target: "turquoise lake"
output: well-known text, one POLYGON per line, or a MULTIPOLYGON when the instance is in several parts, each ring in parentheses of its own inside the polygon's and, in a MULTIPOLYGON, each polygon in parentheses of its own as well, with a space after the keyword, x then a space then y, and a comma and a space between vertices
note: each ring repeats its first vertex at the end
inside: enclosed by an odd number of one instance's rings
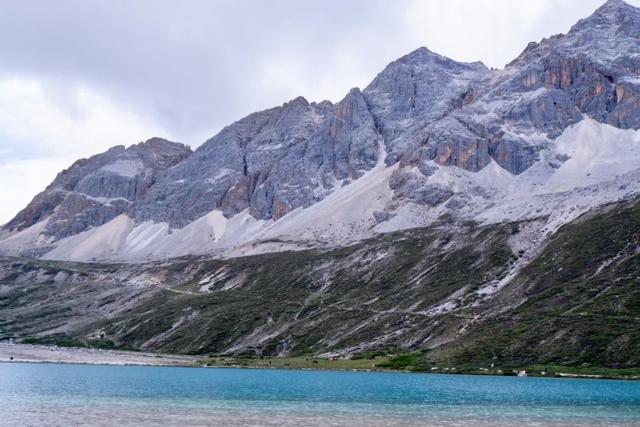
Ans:
POLYGON ((254 369, 215 369, 0 363, 0 426, 114 425, 149 426, 155 425, 286 426, 322 425, 333 426, 394 426, 433 425, 453 426, 562 425, 599 426, 640 425, 640 381, 586 380, 423 374, 309 371, 254 369))

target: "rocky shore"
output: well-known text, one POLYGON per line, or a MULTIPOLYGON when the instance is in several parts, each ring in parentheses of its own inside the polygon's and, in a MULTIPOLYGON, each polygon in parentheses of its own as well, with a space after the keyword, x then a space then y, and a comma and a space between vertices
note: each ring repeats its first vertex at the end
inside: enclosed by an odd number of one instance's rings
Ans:
POLYGON ((20 344, 3 342, 0 345, 0 362, 45 363, 65 363, 88 364, 123 365, 177 366, 196 366, 196 358, 191 356, 171 355, 155 353, 94 349, 86 348, 72 348, 43 345, 20 344))

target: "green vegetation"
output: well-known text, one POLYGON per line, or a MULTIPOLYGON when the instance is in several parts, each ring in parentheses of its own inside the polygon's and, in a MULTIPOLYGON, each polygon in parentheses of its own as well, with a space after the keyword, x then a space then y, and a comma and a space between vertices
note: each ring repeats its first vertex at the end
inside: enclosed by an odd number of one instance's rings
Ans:
POLYGON ((430 367, 426 363, 421 353, 410 353, 408 354, 403 354, 392 357, 385 361, 376 364, 376 367, 380 368, 397 369, 415 371, 427 371, 430 367))
POLYGON ((507 242, 528 227, 527 222, 484 226, 466 223, 391 233, 341 249, 274 253, 222 260, 199 257, 185 257, 171 261, 134 265, 84 264, 10 258, 0 260, 0 339, 99 348, 133 349, 195 355, 213 365, 333 369, 387 369, 436 372, 499 373, 489 368, 493 362, 507 376, 517 369, 540 371, 545 365, 549 373, 615 376, 634 376, 640 360, 640 203, 621 203, 586 215, 558 230, 538 252, 513 249, 507 242), (516 262, 528 262, 508 285, 488 298, 476 292, 505 277, 516 262), (314 356, 322 354, 352 354, 352 359, 326 360, 314 356), (447 310, 433 310, 446 302, 447 310))
POLYGON ((580 377, 620 378, 636 379, 640 379, 640 368, 617 368, 590 366, 573 367, 569 366, 545 365, 535 365, 525 368, 531 375, 538 375, 546 370, 546 376, 570 376, 574 375, 580 377))
POLYGON ((519 302, 514 308, 497 316, 492 316, 476 326, 462 339, 447 348, 439 349, 434 356, 454 364, 474 364, 495 362, 506 366, 526 366, 530 364, 545 363, 577 368, 585 365, 627 367, 631 368, 640 366, 640 232, 640 203, 615 205, 602 212, 588 214, 576 221, 561 228, 551 239, 545 248, 510 285, 508 290, 498 295, 485 310, 490 311, 519 302))
POLYGON ((39 338, 29 337, 22 340, 21 342, 25 344, 34 344, 51 345, 55 345, 61 347, 79 347, 84 348, 88 347, 86 343, 81 341, 77 339, 66 337, 57 337, 39 338))
POLYGON ((373 359, 331 359, 299 356, 301 357, 277 357, 273 358, 239 357, 230 357, 221 356, 204 358, 199 361, 202 365, 224 367, 271 368, 276 369, 307 369, 330 370, 375 370, 379 368, 379 364, 387 360, 385 357, 377 357, 373 359))
POLYGON ((517 367, 482 367, 470 365, 448 366, 432 366, 427 364, 421 353, 407 353, 396 355, 380 355, 370 358, 335 359, 319 358, 311 356, 289 357, 251 357, 209 356, 198 361, 199 365, 211 367, 231 367, 285 369, 347 370, 425 372, 436 374, 494 375, 509 376, 514 376, 518 371, 525 370, 528 376, 549 377, 584 378, 640 379, 640 368, 617 369, 602 367, 572 367, 552 365, 537 365, 517 367))

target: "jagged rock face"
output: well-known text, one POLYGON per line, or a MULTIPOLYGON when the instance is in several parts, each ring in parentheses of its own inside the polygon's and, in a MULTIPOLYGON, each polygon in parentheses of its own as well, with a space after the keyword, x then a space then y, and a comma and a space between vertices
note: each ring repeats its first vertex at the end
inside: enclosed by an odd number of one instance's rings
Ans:
POLYGON ((529 168, 537 159, 537 154, 548 141, 560 135, 567 127, 580 121, 585 114, 597 120, 617 127, 637 129, 640 125, 640 55, 636 54, 640 41, 640 10, 618 0, 611 0, 592 16, 576 24, 567 35, 560 35, 532 44, 504 71, 492 72, 480 64, 463 64, 441 57, 422 48, 389 65, 365 90, 368 102, 384 135, 390 155, 386 161, 391 164, 399 160, 404 164, 424 168, 423 164, 433 160, 442 165, 452 165, 473 171, 482 170, 492 159, 511 173, 518 174, 529 168), (547 136, 536 143, 530 136, 535 134, 547 136))
POLYGON ((394 200, 405 200, 422 205, 434 207, 438 206, 450 199, 454 193, 447 187, 428 183, 425 177, 421 175, 397 169, 391 177, 389 185, 394 191, 394 200))
POLYGON ((250 190, 249 204, 251 213, 254 217, 266 219, 271 218, 278 219, 297 207, 307 207, 322 199, 334 189, 340 182, 357 179, 376 164, 382 139, 376 130, 373 117, 368 110, 361 92, 357 89, 350 92, 342 101, 335 105, 310 138, 287 152, 266 175, 258 168, 252 175, 258 176, 250 190))
MULTIPOLYGON (((631 6, 620 0, 610 0, 591 16, 577 23, 567 35, 554 36, 539 43, 531 43, 519 57, 509 65, 519 68, 518 73, 505 82, 503 90, 539 91, 543 93, 565 92, 564 103, 557 99, 553 103, 559 116, 566 119, 570 123, 576 120, 577 114, 586 114, 594 119, 623 129, 640 127, 640 111, 638 107, 638 97, 640 89, 640 57, 637 53, 640 42, 640 9, 631 6), (572 105, 576 111, 570 111, 572 105)), ((555 127, 560 131, 565 127, 561 120, 555 127)))
POLYGON ((187 146, 157 138, 127 148, 118 145, 101 154, 75 162, 71 167, 61 172, 45 191, 37 195, 32 202, 11 221, 4 228, 22 230, 50 216, 50 218, 43 233, 60 238, 79 233, 91 227, 104 224, 127 210, 131 203, 139 199, 154 182, 160 174, 184 159, 192 152, 187 146))
POLYGON ((463 138, 457 138, 454 131, 444 134, 437 131, 431 132, 425 129, 461 107, 472 98, 474 89, 489 78, 489 70, 481 63, 460 63, 436 54, 425 48, 420 48, 387 66, 364 91, 367 102, 385 139, 388 153, 387 164, 392 164, 400 160, 404 160, 425 145, 431 137, 440 138, 441 142, 433 142, 429 145, 433 148, 432 153, 457 150, 468 143, 463 138), (446 141, 448 136, 452 136, 455 141, 446 141))
MULTIPOLYGON (((460 63, 421 48, 389 64, 362 92, 354 88, 340 103, 309 103, 301 96, 281 106, 249 115, 227 127, 192 153, 184 147, 156 139, 128 149, 117 147, 90 159, 79 161, 61 175, 5 228, 20 230, 51 216, 44 234, 63 237, 103 223, 125 212, 136 222, 167 222, 171 228, 180 228, 218 208, 228 218, 245 211, 258 220, 276 220, 301 207, 308 207, 355 180, 381 162, 413 171, 408 175, 398 172, 390 182, 394 203, 409 202, 426 206, 454 206, 458 200, 451 189, 428 184, 426 179, 433 171, 434 165, 455 166, 476 173, 494 162, 512 174, 521 174, 539 160, 540 154, 568 127, 587 117, 624 129, 640 127, 640 10, 618 0, 610 0, 590 17, 577 23, 567 35, 558 35, 530 45, 503 70, 491 70, 480 63, 460 63)), ((383 212, 377 212, 376 219, 389 217, 383 212)))
POLYGON ((297 207, 307 207, 325 197, 340 181, 356 179, 376 164, 382 139, 376 130, 374 118, 368 109, 361 91, 354 89, 337 105, 327 102, 309 104, 304 98, 298 98, 280 107, 253 114, 231 125, 201 146, 189 159, 166 173, 139 204, 135 207, 135 216, 139 221, 152 220, 168 221, 172 225, 181 227, 216 208, 221 208, 227 217, 247 209, 258 219, 280 218, 297 207))
MULTIPOLYGON (((443 57, 421 48, 391 64, 365 89, 365 95, 385 138, 388 152, 387 163, 391 164, 400 161, 403 166, 416 166, 421 170, 428 169, 427 162, 434 161, 441 165, 456 166, 472 171, 479 171, 490 163, 492 158, 509 171, 517 174, 527 169, 536 159, 537 149, 533 148, 515 133, 508 134, 503 130, 506 124, 524 121, 522 117, 528 117, 528 128, 545 127, 548 123, 561 122, 549 110, 548 105, 557 101, 562 95, 548 96, 532 103, 514 96, 496 100, 490 90, 495 83, 494 73, 480 63, 460 63, 443 57), (483 94, 489 94, 490 102, 508 106, 497 112, 483 99, 483 94)), ((565 128, 571 121, 559 123, 558 128, 565 128)), ((562 105, 567 104, 567 100, 559 99, 562 105)), ((579 120, 579 114, 575 114, 575 121, 579 120)))

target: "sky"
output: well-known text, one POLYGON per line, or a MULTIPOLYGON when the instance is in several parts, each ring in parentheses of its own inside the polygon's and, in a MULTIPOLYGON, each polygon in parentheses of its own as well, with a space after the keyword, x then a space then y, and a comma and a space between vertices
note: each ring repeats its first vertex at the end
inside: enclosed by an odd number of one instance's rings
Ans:
MULTIPOLYGON (((577 20, 591 14, 605 0, 321 0, 108 0, 0 0, 0 222, 5 224, 61 171, 76 159, 96 154, 116 145, 130 145, 157 135, 197 147, 225 126, 254 111, 271 107, 301 95, 311 101, 338 101, 353 87, 364 88, 387 63, 422 46, 459 61, 480 61, 498 69, 516 57, 530 41, 567 31, 577 20)), ((640 7, 640 0, 627 1, 640 7)))

